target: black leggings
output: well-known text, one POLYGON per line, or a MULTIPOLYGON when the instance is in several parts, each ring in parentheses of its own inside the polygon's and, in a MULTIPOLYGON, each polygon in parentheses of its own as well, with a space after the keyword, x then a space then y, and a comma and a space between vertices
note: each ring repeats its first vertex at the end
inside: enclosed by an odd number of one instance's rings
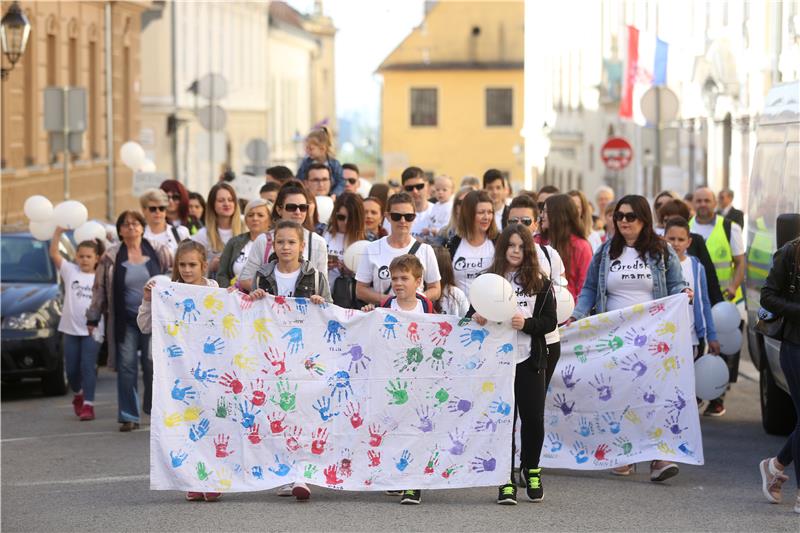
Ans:
MULTIPOLYGON (((532 357, 523 362, 516 365, 515 387, 515 425, 518 412, 521 425, 520 431, 521 443, 521 467, 527 469, 538 468, 544 437, 544 415, 546 392, 560 356, 560 342, 548 345, 547 369, 535 369, 532 357)), ((512 439, 512 479, 513 475, 515 445, 514 436, 512 439)))

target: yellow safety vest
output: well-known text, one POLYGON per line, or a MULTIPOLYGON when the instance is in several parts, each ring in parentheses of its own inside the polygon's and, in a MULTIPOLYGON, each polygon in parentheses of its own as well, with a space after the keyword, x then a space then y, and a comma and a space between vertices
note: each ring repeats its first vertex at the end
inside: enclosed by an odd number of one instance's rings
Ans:
POLYGON ((774 234, 768 230, 763 217, 759 217, 755 223, 755 231, 751 245, 747 257, 747 276, 750 281, 757 283, 758 287, 763 286, 772 264, 772 254, 775 249, 775 243, 774 234))
MULTIPOLYGON (((724 217, 717 215, 715 225, 709 237, 706 241, 706 246, 715 268, 722 291, 733 280, 734 271, 733 257, 729 242, 724 229, 724 217)), ((743 296, 741 286, 737 290, 733 301, 736 303, 742 300, 743 296)), ((694 229, 695 221, 694 216, 690 222, 690 228, 694 229)))

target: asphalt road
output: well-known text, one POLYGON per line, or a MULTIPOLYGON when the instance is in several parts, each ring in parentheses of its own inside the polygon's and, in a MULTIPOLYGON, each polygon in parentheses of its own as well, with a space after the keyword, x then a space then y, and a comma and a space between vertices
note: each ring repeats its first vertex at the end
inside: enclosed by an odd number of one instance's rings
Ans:
POLYGON ((793 479, 785 486, 784 505, 769 505, 761 495, 757 461, 779 449, 783 439, 765 434, 761 429, 755 369, 747 362, 742 365, 745 372, 728 396, 726 417, 702 420, 706 466, 699 467, 681 466, 681 475, 663 484, 650 483, 646 468, 629 478, 617 478, 604 473, 576 473, 565 471, 544 472, 545 502, 538 504, 521 501, 515 508, 495 505, 496 489, 425 491, 422 506, 400 506, 396 499, 379 493, 349 493, 313 488, 312 500, 306 504, 279 498, 270 493, 229 494, 218 504, 184 502, 182 493, 149 490, 148 472, 149 432, 147 427, 125 435, 117 431, 115 375, 101 370, 96 408, 98 420, 79 423, 72 413, 71 397, 44 398, 36 382, 2 386, 2 437, 2 531, 332 531, 490 531, 800 531, 800 516, 791 512, 796 484, 793 479))

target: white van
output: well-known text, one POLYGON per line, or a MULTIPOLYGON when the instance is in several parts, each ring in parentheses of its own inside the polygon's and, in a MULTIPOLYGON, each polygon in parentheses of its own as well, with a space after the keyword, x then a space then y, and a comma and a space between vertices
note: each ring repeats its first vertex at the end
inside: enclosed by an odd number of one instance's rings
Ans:
POLYGON ((754 364, 760 373, 760 398, 763 428, 770 434, 788 434, 795 426, 795 413, 779 361, 780 342, 757 333, 754 328, 758 318, 760 292, 770 268, 775 250, 798 235, 800 226, 800 81, 775 86, 768 94, 766 106, 758 121, 756 132, 757 141, 752 172, 749 183, 747 215, 747 262, 745 299, 748 318, 747 335, 749 351, 754 364))

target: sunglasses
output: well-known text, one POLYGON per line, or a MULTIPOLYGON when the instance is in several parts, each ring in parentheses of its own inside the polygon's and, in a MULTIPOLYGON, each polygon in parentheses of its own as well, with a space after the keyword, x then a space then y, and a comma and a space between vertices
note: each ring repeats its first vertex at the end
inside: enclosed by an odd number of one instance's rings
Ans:
POLYGON ((338 214, 337 213, 336 218, 338 221, 346 221, 347 219, 347 215, 345 214, 338 214))
POLYGON ((181 199, 181 198, 180 194, 169 194, 168 197, 171 200, 176 201, 180 201, 181 199))
POLYGON ((356 178, 347 178, 346 180, 348 184, 353 185, 354 185, 360 181, 356 178))
POLYGON ((508 219, 508 224, 522 224, 525 226, 531 226, 533 222, 533 219, 529 217, 524 217, 520 218, 514 217, 508 219))
POLYGON ((426 184, 424 183, 418 183, 420 184, 412 185, 408 185, 404 186, 404 190, 407 192, 411 192, 414 190, 421 191, 425 188, 426 184))
POLYGON ((398 222, 402 219, 409 223, 415 220, 416 216, 416 213, 395 213, 393 212, 388 214, 393 222, 398 222))
POLYGON ((614 215, 614 220, 618 222, 624 220, 629 223, 636 221, 638 217, 635 213, 631 212, 625 213, 620 212, 616 212, 614 215))
POLYGON ((167 208, 165 207, 167 206, 148 206, 148 211, 151 213, 161 212, 165 212, 167 208))
POLYGON ((288 203, 283 205, 283 210, 290 212, 294 212, 298 211, 303 212, 307 212, 310 204, 300 204, 288 203))

